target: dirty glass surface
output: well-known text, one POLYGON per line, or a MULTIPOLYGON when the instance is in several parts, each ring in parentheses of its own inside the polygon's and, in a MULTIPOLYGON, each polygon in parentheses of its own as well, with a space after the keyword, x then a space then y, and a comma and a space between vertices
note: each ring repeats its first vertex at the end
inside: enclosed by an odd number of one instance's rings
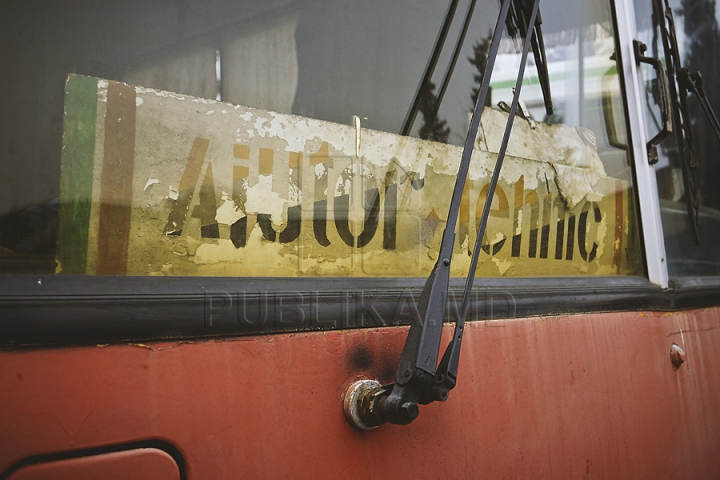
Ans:
MULTIPOLYGON (((0 7, 1 112, 0 145, 0 273, 213 276, 426 276, 434 264, 460 156, 498 12, 498 1, 478 1, 448 82, 444 82, 470 2, 460 1, 430 83, 418 89, 448 9, 448 2, 366 1, 113 1, 81 0, 73 2, 16 2, 0 7), (408 110, 420 93, 415 121, 408 122, 408 110)), ((547 116, 531 55, 521 96, 528 113, 516 119, 476 275, 481 276, 642 275, 625 114, 614 56, 615 41, 607 3, 542 0, 541 8, 554 112, 547 116)), ((479 219, 507 115, 520 57, 520 42, 504 34, 461 207, 452 273, 466 276, 479 219)))
MULTIPOLYGON (((689 94, 688 105, 691 127, 691 147, 696 166, 692 171, 698 202, 698 244, 691 229, 686 202, 686 187, 683 178, 683 162, 675 135, 668 135, 657 148, 658 161, 655 166, 666 251, 668 271, 671 276, 706 275, 720 275, 720 189, 716 186, 720 178, 720 163, 717 156, 720 144, 695 95, 689 94)), ((701 72, 705 92, 714 111, 720 113, 720 65, 717 60, 720 44, 719 15, 714 0, 670 0, 673 14, 682 67, 701 72)), ((635 0, 634 5, 639 39, 649 47, 646 55, 666 61, 659 31, 654 24, 652 3, 648 0, 635 0)), ((642 72, 646 88, 648 135, 653 136, 658 132, 662 121, 659 98, 660 94, 656 72, 644 65, 642 72)), ((682 127, 673 124, 674 131, 682 127)))

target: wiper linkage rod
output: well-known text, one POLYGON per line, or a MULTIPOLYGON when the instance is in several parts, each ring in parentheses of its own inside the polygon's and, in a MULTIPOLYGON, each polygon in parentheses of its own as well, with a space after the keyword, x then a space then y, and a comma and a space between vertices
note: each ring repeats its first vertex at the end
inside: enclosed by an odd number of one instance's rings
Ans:
MULTIPOLYGON (((545 51, 536 51, 544 48, 538 20, 539 0, 503 0, 488 56, 487 64, 468 131, 439 252, 438 260, 425 284, 418 306, 419 320, 412 323, 397 369, 394 384, 383 386, 371 381, 375 386, 360 381, 350 386, 345 396, 345 412, 350 422, 363 429, 370 429, 387 422, 406 425, 413 421, 419 413, 418 405, 447 400, 450 391, 456 384, 460 350, 473 282, 490 209, 518 107, 521 88, 529 50, 533 47, 536 59, 545 60, 545 51), (503 31, 503 25, 507 25, 511 34, 518 32, 524 35, 522 55, 513 98, 502 141, 485 202, 467 278, 461 310, 455 326, 453 338, 446 350, 438 368, 437 363, 448 292, 451 260, 455 236, 455 227, 459 213, 460 204, 491 78, 503 31), (508 16, 512 6, 513 16, 508 16)), ((543 89, 547 111, 552 111, 548 81, 543 89)), ((547 65, 538 65, 538 72, 547 74, 547 65)))

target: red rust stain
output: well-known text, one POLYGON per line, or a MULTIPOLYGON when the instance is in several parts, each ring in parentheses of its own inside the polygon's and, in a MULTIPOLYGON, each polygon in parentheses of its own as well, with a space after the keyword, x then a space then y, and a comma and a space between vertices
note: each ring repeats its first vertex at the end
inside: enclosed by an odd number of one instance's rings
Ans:
MULTIPOLYGON (((599 314, 468 323, 457 385, 447 402, 422 406, 420 416, 409 426, 384 425, 372 432, 359 432, 346 422, 341 407, 342 392, 358 374, 390 381, 408 330, 401 327, 202 341, 159 352, 171 342, 149 344, 155 355, 126 345, 0 352, 0 472, 26 456, 158 437, 176 445, 187 459, 190 478, 267 477, 316 477, 369 478, 380 472, 389 477, 446 478, 669 478, 720 478, 720 308, 660 315, 633 313, 599 314), (688 358, 679 369, 673 368, 668 350, 673 341, 683 348, 688 358)), ((453 328, 447 326, 443 345, 453 328)))

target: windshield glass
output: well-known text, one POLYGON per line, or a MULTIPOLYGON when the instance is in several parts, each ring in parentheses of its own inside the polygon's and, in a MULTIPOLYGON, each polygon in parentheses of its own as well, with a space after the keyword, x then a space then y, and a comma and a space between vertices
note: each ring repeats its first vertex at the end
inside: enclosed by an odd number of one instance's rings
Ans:
MULTIPOLYGON (((471 2, 460 1, 450 16, 447 2, 249 1, 214 0, 102 2, 83 0, 64 4, 28 1, 4 8, 0 57, 7 70, 2 79, 0 145, 0 273, 213 276, 427 276, 435 261, 457 169, 498 12, 497 1, 479 1, 468 18, 471 2), (447 20, 449 27, 444 45, 436 41, 447 20), (458 43, 467 16, 470 25, 462 42, 458 43), (437 46, 437 67, 428 67, 437 46)), ((546 116, 538 75, 531 56, 522 91, 524 113, 516 118, 477 270, 477 276, 634 275, 643 274, 623 100, 615 57, 615 41, 608 4, 590 1, 567 9, 567 1, 543 0, 540 5, 554 113, 546 116)), ((519 62, 521 42, 505 34, 496 63, 460 211, 452 275, 465 276, 493 166, 499 148, 519 62)))
MULTIPOLYGON (((720 144, 696 94, 687 93, 688 130, 675 122, 673 134, 667 136, 657 148, 658 160, 655 166, 665 242, 668 271, 671 276, 702 275, 720 275, 720 245, 717 240, 720 235, 720 190, 715 186, 720 176, 720 164, 715 157, 720 144), (684 131, 686 137, 687 157, 681 153, 676 134, 684 131), (697 243, 692 225, 692 216, 697 216, 697 243), (695 192, 694 198, 698 205, 687 195, 688 188, 695 192)), ((702 0, 692 1, 671 0, 669 4, 672 10, 681 66, 692 72, 700 72, 709 104, 715 112, 720 112, 720 98, 716 86, 720 84, 720 71, 717 60, 717 53, 720 46, 719 13, 715 7, 715 1, 702 0)), ((635 13, 639 39, 648 45, 647 55, 660 59, 667 65, 660 31, 653 19, 653 3, 649 0, 635 0, 635 13)), ((646 87, 647 116, 650 136, 659 130, 662 119, 659 104, 660 93, 655 73, 649 68, 643 67, 643 76, 646 87)), ((685 95, 680 87, 678 97, 685 95)))

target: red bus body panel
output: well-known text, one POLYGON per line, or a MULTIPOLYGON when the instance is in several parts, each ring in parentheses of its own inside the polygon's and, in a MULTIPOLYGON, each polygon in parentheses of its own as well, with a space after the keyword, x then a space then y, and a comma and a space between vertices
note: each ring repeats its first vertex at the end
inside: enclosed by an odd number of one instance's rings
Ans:
MULTIPOLYGON (((477 322, 467 324, 457 386, 447 402, 421 406, 420 416, 409 426, 384 425, 370 432, 357 431, 345 420, 340 402, 344 389, 359 376, 390 383, 408 328, 402 327, 275 335, 183 342, 0 351, 0 473, 29 456, 156 439, 173 444, 183 455, 188 478, 471 478, 720 478, 720 308, 670 313, 608 313, 477 322), (670 360, 670 347, 674 342, 684 348, 688 359, 677 369, 670 360)), ((444 343, 448 341, 452 326, 446 326, 444 343)))

